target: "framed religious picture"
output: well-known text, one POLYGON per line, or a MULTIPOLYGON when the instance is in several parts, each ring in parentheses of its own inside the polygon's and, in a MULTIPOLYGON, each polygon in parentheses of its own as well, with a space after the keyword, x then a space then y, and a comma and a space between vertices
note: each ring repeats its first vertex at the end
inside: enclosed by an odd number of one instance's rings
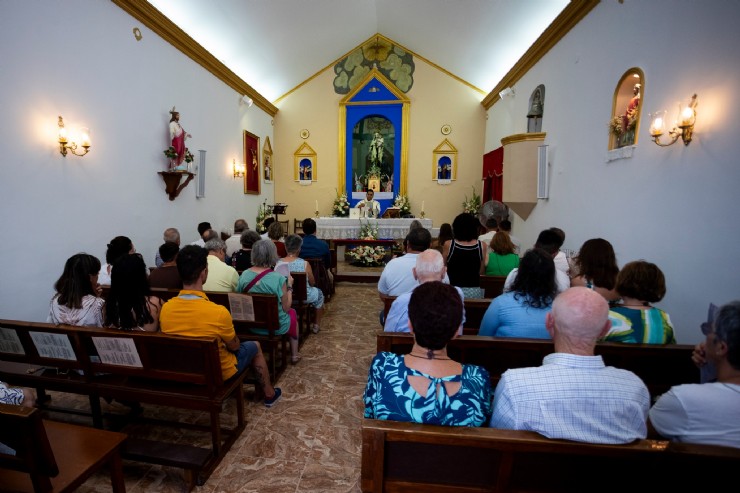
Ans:
POLYGON ((246 166, 244 180, 244 194, 260 194, 260 161, 259 150, 260 146, 259 137, 245 130, 243 131, 244 152, 244 161, 246 166))
POLYGON ((266 136, 264 145, 262 151, 262 160, 263 166, 262 170, 263 178, 265 183, 272 183, 274 170, 273 165, 273 154, 270 142, 269 136, 266 136))
POLYGON ((439 184, 447 184, 456 179, 457 167, 457 156, 458 152, 454 145, 446 138, 433 150, 432 178, 439 184))
POLYGON ((294 153, 294 179, 302 185, 308 185, 317 180, 317 156, 315 152, 308 143, 303 143, 294 153))

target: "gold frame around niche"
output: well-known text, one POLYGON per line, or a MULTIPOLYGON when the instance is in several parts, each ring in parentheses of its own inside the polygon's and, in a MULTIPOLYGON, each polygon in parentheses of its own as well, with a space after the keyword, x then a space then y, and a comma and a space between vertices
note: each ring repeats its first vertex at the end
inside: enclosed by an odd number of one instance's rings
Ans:
POLYGON ((318 174, 317 163, 317 152, 305 141, 294 153, 294 181, 305 181, 300 179, 299 167, 301 159, 310 159, 311 163, 311 182, 317 181, 318 174))
POLYGON ((361 82, 356 85, 339 103, 338 142, 338 190, 346 190, 346 151, 347 147, 346 136, 346 109, 347 105, 362 106, 402 103, 401 159, 400 163, 401 171, 398 194, 407 195, 408 191, 408 147, 410 112, 410 99, 376 69, 372 69, 361 82), (374 77, 398 99, 395 101, 352 102, 351 101, 367 84, 374 77))
POLYGON ((446 138, 433 150, 432 169, 432 177, 433 181, 440 181, 438 170, 438 163, 440 158, 446 156, 451 159, 451 167, 452 165, 449 181, 454 181, 457 179, 458 157, 458 151, 454 145, 446 138))

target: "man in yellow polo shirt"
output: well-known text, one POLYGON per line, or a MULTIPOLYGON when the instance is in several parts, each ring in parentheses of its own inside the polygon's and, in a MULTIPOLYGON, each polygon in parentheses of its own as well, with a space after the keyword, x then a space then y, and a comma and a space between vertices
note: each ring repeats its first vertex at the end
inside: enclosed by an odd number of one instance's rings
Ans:
POLYGON ((194 245, 188 245, 179 252, 176 263, 184 287, 178 295, 165 303, 161 310, 159 319, 161 331, 165 333, 192 337, 215 336, 222 342, 219 346, 222 372, 224 380, 229 379, 250 364, 256 374, 265 394, 265 406, 270 407, 275 404, 282 394, 281 389, 273 387, 270 382, 267 365, 258 343, 254 341, 240 342, 235 332, 231 315, 226 308, 209 301, 202 288, 208 276, 207 249, 194 245))

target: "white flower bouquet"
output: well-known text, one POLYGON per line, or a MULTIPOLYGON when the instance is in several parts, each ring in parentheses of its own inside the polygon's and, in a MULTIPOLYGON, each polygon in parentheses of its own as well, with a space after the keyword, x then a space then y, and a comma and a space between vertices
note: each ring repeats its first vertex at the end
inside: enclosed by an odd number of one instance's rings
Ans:
POLYGON ((341 194, 337 193, 337 195, 334 201, 332 208, 332 215, 335 217, 347 217, 349 214, 350 205, 349 204, 346 192, 341 194))
POLYGON ((401 217, 410 213, 411 208, 410 207, 410 202, 407 196, 399 194, 396 198, 393 205, 394 207, 399 208, 401 217))
POLYGON ((350 258, 352 264, 362 266, 379 266, 383 265, 386 252, 384 247, 380 246, 375 247, 363 245, 348 251, 347 254, 350 258))

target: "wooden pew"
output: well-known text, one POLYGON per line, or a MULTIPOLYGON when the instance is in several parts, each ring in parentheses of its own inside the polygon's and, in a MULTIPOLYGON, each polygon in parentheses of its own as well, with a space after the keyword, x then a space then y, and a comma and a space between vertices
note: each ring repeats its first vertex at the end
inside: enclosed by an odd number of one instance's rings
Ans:
POLYGON ((315 318, 315 308, 307 304, 307 294, 308 290, 307 279, 307 274, 304 272, 292 272, 291 275, 293 278, 292 306, 296 311, 298 322, 298 328, 300 336, 300 343, 303 344, 311 332, 309 327, 315 318))
MULTIPOLYGON (((654 399, 674 385, 699 382, 699 371, 691 360, 693 345, 667 345, 598 343, 594 352, 602 356, 606 365, 632 371, 642 379, 654 399)), ((507 369, 540 366, 544 357, 554 351, 552 340, 474 336, 465 335, 451 341, 447 347, 449 356, 460 363, 473 364, 485 367, 489 372, 493 387, 497 384, 500 377, 507 369)), ((377 336, 377 350, 405 354, 410 353, 413 343, 413 336, 409 334, 380 332, 377 336)))
MULTIPOLYGON (((278 308, 279 299, 274 295, 256 294, 249 294, 253 302, 255 321, 234 320, 234 327, 237 335, 242 341, 249 340, 258 341, 262 347, 263 353, 267 361, 268 367, 272 381, 276 382, 287 366, 288 354, 290 354, 289 337, 287 333, 277 334, 280 327, 278 308), (267 335, 256 334, 252 329, 263 329, 267 331, 267 335)), ((210 300, 225 307, 230 310, 230 305, 228 297, 229 293, 213 292, 205 292, 210 300)))
POLYGON ((505 284, 506 276, 496 276, 480 275, 480 282, 479 286, 484 289, 485 295, 484 293, 485 298, 491 299, 496 297, 502 294, 504 285, 505 284))
POLYGON ((685 491, 687 484, 700 484, 702 490, 712 491, 728 480, 727 474, 740 464, 740 449, 700 445, 675 444, 660 440, 638 440, 630 444, 616 445, 591 444, 550 439, 533 432, 482 428, 446 427, 364 419, 362 426, 362 449, 361 488, 363 492, 502 492, 685 491), (716 474, 702 474, 698 471, 724 471, 716 474))
POLYGON ((207 425, 201 425, 156 421, 157 424, 192 428, 210 434, 211 446, 206 448, 172 442, 129 439, 124 450, 124 458, 183 468, 188 485, 203 484, 245 428, 243 383, 247 372, 243 372, 223 382, 219 351, 220 341, 215 338, 185 337, 154 333, 0 320, 6 341, 14 341, 0 346, 0 379, 19 386, 42 388, 90 396, 92 420, 97 427, 103 424, 99 397, 173 407, 206 413, 209 417, 207 425), (221 427, 220 413, 225 400, 235 398, 237 417, 236 424, 230 428, 221 427), (54 342, 53 355, 42 356, 45 346, 34 341, 54 342), (106 348, 115 352, 104 353, 106 348))
POLYGON ((25 407, 0 404, 0 441, 14 450, 16 455, 0 454, 0 491, 73 492, 102 467, 107 466, 110 471, 112 492, 123 493, 125 489, 120 453, 120 449, 126 438, 125 434, 63 423, 41 420, 41 410, 25 407))

